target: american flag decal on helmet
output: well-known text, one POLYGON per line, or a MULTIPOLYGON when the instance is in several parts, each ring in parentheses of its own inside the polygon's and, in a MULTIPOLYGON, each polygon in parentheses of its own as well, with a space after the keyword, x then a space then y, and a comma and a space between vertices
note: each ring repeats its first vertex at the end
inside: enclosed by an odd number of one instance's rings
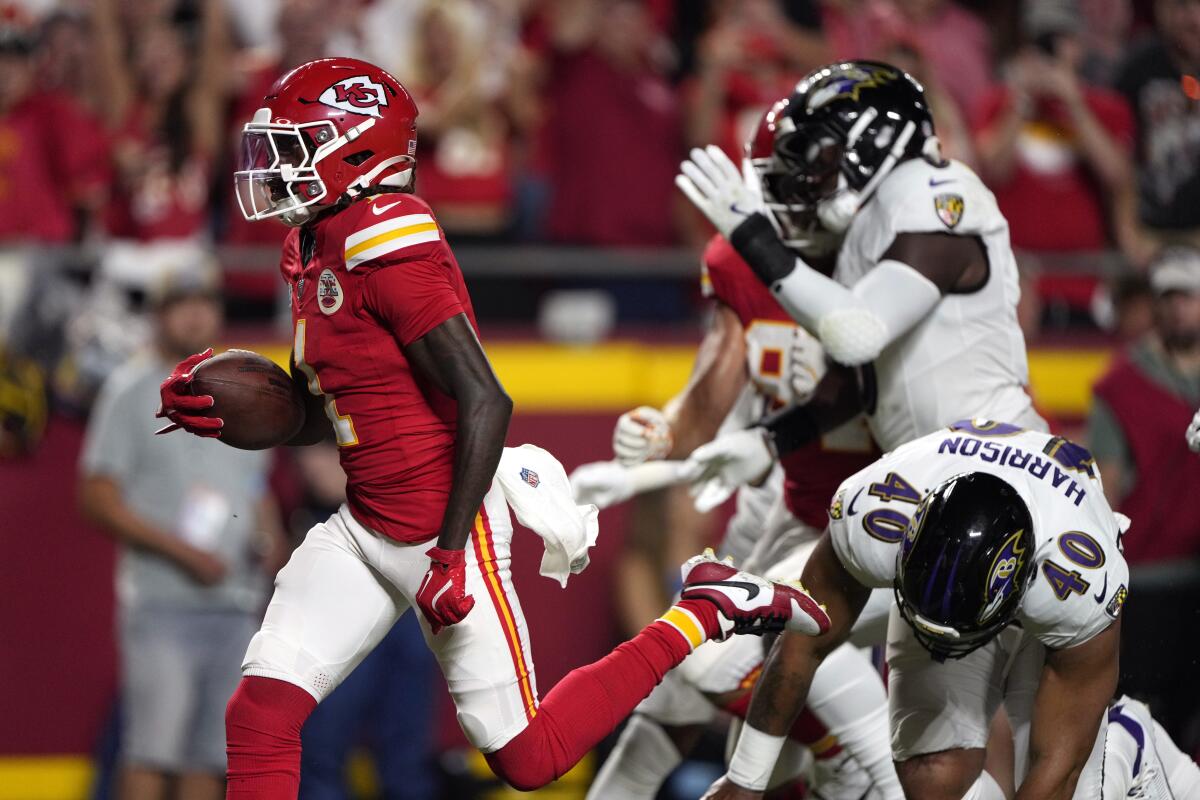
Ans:
POLYGON ((523 467, 520 472, 521 479, 533 488, 537 488, 540 484, 540 478, 536 472, 528 468, 523 467))

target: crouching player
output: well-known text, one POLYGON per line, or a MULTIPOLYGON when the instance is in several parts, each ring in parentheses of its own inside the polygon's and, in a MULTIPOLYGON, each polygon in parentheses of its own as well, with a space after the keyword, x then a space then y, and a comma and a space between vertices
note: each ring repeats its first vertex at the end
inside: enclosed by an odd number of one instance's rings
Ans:
MULTIPOLYGON (((348 503, 328 521, 315 527, 277 578, 275 594, 242 664, 243 679, 227 708, 228 797, 273 800, 298 795, 301 725, 317 703, 332 691, 411 605, 419 606, 427 642, 440 663, 465 733, 501 778, 519 789, 533 789, 559 777, 620 722, 666 673, 706 640, 787 628, 815 635, 830 626, 824 611, 800 590, 743 573, 704 555, 685 564, 682 599, 663 616, 598 663, 573 671, 539 703, 528 633, 509 570, 511 525, 505 500, 493 481, 512 408, 477 338, 474 316, 461 273, 427 205, 413 195, 416 108, 405 89, 384 70, 354 59, 324 59, 300 66, 279 80, 244 131, 244 165, 234 178, 244 216, 253 220, 276 217, 293 227, 285 243, 281 266, 290 291, 294 323, 293 374, 310 399, 305 427, 292 444, 312 443, 333 426, 348 479, 348 503)), ((222 420, 199 415, 214 400, 189 393, 190 374, 208 353, 183 361, 163 386, 161 415, 193 434, 220 436, 222 420)))
POLYGON ((831 505, 829 526, 805 567, 802 577, 831 608, 832 630, 817 637, 781 636, 765 665, 728 773, 705 798, 760 798, 789 726, 803 702, 818 665, 846 635, 873 587, 894 587, 895 601, 888 633, 889 703, 893 754, 906 797, 934 800, 999 800, 1005 796, 994 777, 982 771, 989 722, 1002 699, 1015 732, 1017 800, 1117 797, 1169 798, 1193 791, 1198 773, 1149 717, 1145 707, 1126 698, 1110 703, 1117 679, 1120 614, 1128 595, 1128 571, 1118 543, 1128 521, 1109 510, 1090 453, 1065 439, 999 422, 963 421, 900 447, 844 482, 831 505))

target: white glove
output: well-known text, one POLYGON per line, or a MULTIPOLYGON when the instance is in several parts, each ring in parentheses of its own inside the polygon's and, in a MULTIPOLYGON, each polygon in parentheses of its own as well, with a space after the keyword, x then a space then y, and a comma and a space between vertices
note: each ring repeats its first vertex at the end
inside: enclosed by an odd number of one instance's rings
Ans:
POLYGON ((660 410, 645 405, 620 415, 613 436, 613 449, 618 462, 623 466, 629 466, 645 461, 665 458, 670 452, 673 446, 673 435, 668 421, 660 410))
POLYGON ((1187 430, 1186 437, 1189 448, 1194 452, 1200 453, 1200 411, 1198 411, 1187 430))
POLYGON ((634 493, 634 485, 628 469, 613 461, 587 463, 582 465, 571 473, 569 480, 576 504, 594 504, 601 510, 629 499, 634 493))
POLYGON ((809 402, 827 371, 824 348, 818 340, 798 325, 795 329, 789 355, 789 381, 793 396, 793 402, 799 405, 809 402))
POLYGON ((681 163, 681 174, 676 175, 675 184, 709 220, 722 236, 726 237, 750 215, 762 209, 761 200, 748 186, 741 172, 721 149, 714 145, 709 145, 704 149, 692 148, 689 159, 681 163))
POLYGON ((696 509, 703 513, 719 506, 743 485, 760 483, 776 461, 762 428, 752 428, 724 435, 696 449, 682 467, 680 475, 691 483, 690 492, 696 509))

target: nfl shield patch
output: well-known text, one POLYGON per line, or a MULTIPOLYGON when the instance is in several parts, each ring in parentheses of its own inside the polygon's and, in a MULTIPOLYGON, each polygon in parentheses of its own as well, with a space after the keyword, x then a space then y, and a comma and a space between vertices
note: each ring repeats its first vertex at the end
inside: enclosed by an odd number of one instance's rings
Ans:
POLYGON ((949 228, 953 229, 959 224, 964 210, 964 201, 961 195, 950 193, 944 193, 935 196, 934 201, 935 209, 941 221, 949 228))
POLYGON ((537 473, 530 469, 522 467, 520 474, 522 480, 532 487, 537 488, 540 484, 540 479, 537 473))

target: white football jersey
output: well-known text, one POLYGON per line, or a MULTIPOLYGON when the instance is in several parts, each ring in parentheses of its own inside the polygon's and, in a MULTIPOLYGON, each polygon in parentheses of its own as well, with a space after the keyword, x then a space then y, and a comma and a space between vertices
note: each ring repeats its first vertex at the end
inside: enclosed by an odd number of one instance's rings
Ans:
POLYGON ((959 419, 975 416, 1006 420, 1045 431, 1025 389, 1028 379, 1025 343, 1016 316, 1019 287, 1017 268, 1009 240, 1008 226, 992 194, 965 164, 951 160, 938 167, 919 157, 898 165, 854 218, 839 253, 833 279, 851 287, 875 267, 899 233, 938 233, 978 237, 986 249, 989 269, 985 283, 974 291, 946 293, 928 317, 884 350, 874 363, 877 382, 877 402, 869 423, 875 440, 887 451, 959 419))
POLYGON ((1088 450, 1065 439, 1012 425, 975 419, 959 422, 916 440, 892 452, 845 481, 836 494, 830 509, 830 532, 837 557, 859 582, 874 589, 893 585, 898 548, 914 509, 928 491, 948 479, 969 472, 990 472, 1013 486, 1028 506, 1033 522, 1035 576, 1021 603, 1018 619, 1022 627, 1051 649, 1080 645, 1108 627, 1119 615, 1128 594, 1128 569, 1118 541, 1129 521, 1114 514, 1104 497, 1098 471, 1088 450))

